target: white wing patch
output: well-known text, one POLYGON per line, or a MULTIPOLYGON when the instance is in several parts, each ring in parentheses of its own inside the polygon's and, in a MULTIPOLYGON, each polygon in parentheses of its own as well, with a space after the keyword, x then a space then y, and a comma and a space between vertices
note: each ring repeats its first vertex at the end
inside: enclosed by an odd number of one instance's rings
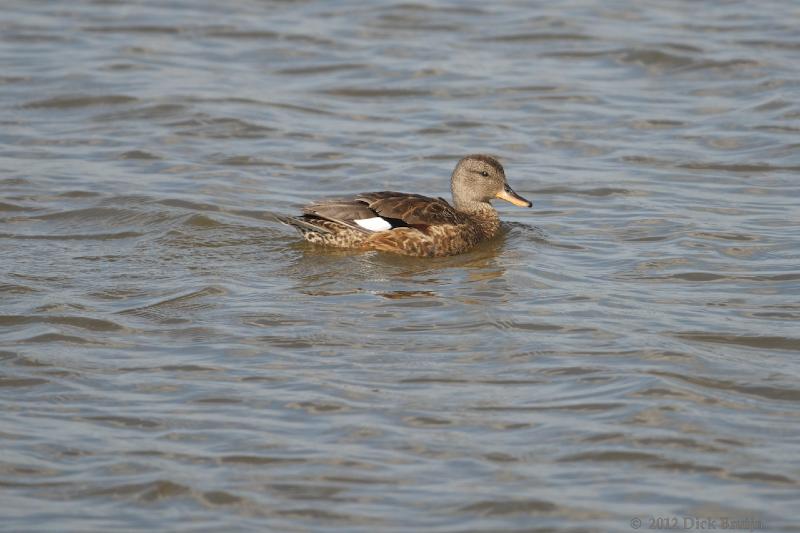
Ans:
POLYGON ((387 230, 392 228, 391 224, 387 221, 381 217, 373 217, 371 218, 354 220, 354 222, 363 228, 367 229, 371 231, 382 231, 387 230))

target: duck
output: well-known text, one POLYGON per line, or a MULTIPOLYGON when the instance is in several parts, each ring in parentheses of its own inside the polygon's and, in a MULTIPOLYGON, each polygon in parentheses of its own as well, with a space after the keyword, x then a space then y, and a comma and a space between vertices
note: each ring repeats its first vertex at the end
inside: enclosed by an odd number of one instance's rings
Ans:
POLYGON ((435 198, 417 194, 387 191, 363 193, 344 198, 323 199, 305 206, 300 216, 276 216, 279 221, 297 229, 305 240, 312 243, 331 247, 378 251, 417 257, 437 257, 454 255, 467 252, 479 243, 495 236, 500 228, 500 220, 497 212, 490 202, 495 199, 501 199, 521 207, 531 207, 532 203, 515 192, 508 184, 503 167, 495 157, 482 154, 473 154, 460 158, 451 175, 452 205, 440 197, 435 198))

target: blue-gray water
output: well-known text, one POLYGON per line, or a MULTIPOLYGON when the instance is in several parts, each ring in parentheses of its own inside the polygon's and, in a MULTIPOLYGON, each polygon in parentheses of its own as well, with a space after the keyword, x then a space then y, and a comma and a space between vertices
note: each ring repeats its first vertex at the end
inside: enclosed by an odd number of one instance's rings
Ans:
POLYGON ((622 531, 700 519, 748 519, 771 531, 797 530, 800 498, 800 141, 800 5, 787 1, 502 2, 48 1, 5 0, 0 17, 0 526, 6 531, 219 530, 461 531, 494 530, 622 531), (498 205, 505 224, 502 236, 460 257, 427 260, 317 249, 271 219, 318 197, 387 189, 448 196, 448 176, 460 155, 485 151, 502 157, 512 187, 535 203, 533 210, 498 205))

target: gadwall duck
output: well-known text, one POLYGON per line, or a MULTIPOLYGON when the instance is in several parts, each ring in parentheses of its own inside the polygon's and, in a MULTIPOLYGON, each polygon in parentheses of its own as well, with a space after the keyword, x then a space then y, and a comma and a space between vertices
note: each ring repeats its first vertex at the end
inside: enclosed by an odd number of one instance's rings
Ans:
POLYGON ((480 242, 492 238, 498 231, 500 224, 498 214, 489 201, 497 197, 520 207, 531 207, 531 203, 513 191, 506 181, 504 169, 496 159, 487 155, 467 155, 459 161, 451 175, 452 206, 444 199, 406 193, 384 191, 359 194, 349 198, 322 200, 303 207, 303 215, 295 217, 277 217, 281 222, 296 227, 307 241, 334 247, 382 251, 421 257, 447 256, 466 252, 480 242))

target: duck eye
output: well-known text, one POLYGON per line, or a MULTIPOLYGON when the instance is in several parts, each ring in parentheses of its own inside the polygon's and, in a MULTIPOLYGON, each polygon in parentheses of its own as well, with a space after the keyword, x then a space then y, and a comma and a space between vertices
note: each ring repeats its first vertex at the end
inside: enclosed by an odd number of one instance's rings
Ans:
POLYGON ((480 172, 481 176, 486 177, 490 176, 488 175, 490 174, 486 171, 482 171, 480 172))

